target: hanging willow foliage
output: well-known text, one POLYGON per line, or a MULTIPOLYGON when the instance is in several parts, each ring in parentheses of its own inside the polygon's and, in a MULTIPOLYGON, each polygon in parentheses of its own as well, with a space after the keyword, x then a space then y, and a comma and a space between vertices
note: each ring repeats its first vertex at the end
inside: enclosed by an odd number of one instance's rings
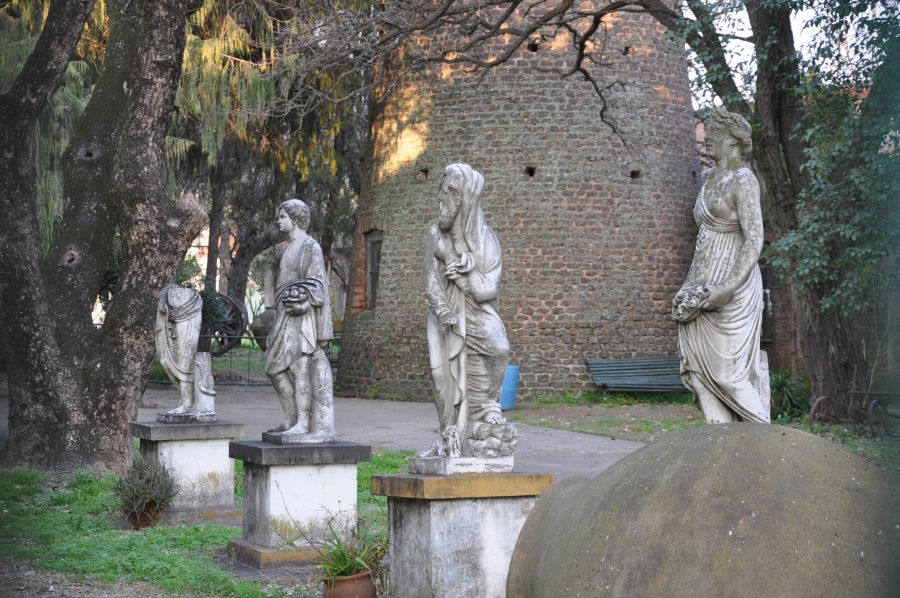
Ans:
MULTIPOLYGON (((37 200, 37 212, 43 252, 49 251, 55 224, 61 216, 63 208, 63 186, 61 178, 61 160, 77 121, 89 100, 97 72, 89 60, 102 59, 102 43, 98 43, 98 34, 105 19, 105 2, 99 1, 96 5, 93 16, 76 54, 80 59, 69 63, 61 85, 41 114, 37 126, 35 155, 37 200)), ((0 11, 0 91, 4 91, 11 86, 37 42, 50 3, 24 0, 13 0, 0 11)))

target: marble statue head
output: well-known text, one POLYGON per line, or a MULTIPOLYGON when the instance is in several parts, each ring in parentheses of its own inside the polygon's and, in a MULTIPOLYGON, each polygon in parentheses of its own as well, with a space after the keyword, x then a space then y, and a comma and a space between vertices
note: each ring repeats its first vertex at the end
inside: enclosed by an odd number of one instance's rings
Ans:
POLYGON ((298 199, 290 199, 280 204, 279 211, 283 209, 290 219, 301 229, 307 230, 310 222, 310 210, 306 203, 298 199))
POLYGON ((734 143, 742 159, 750 161, 752 149, 752 127, 743 117, 738 114, 730 112, 722 108, 716 107, 709 111, 705 119, 705 134, 707 141, 707 146, 714 146, 724 141, 734 143))
POLYGON ((446 166, 438 194, 439 208, 438 226, 444 231, 448 231, 456 220, 460 220, 464 237, 471 247, 476 247, 472 242, 479 238, 484 221, 484 215, 481 205, 481 199, 484 186, 484 178, 482 174, 476 171, 469 165, 458 163, 454 163, 446 166))

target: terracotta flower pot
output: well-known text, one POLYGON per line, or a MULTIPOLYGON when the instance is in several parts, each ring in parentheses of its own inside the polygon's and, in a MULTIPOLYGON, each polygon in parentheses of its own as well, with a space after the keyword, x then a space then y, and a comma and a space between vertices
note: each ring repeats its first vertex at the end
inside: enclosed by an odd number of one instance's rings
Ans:
POLYGON ((332 580, 325 580, 325 588, 323 594, 323 598, 375 598, 376 594, 376 588, 370 572, 366 572, 350 576, 341 576, 337 577, 332 580))
POLYGON ((134 528, 138 530, 152 527, 158 523, 162 514, 162 510, 155 504, 152 503, 147 505, 145 510, 142 512, 134 512, 129 514, 129 518, 134 528))

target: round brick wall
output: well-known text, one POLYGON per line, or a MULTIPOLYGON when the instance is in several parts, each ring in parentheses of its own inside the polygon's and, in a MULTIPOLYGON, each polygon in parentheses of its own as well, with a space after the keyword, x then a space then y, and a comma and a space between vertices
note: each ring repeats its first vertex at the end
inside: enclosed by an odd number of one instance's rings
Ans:
POLYGON ((592 388, 584 359, 677 354, 675 325, 670 316, 670 303, 689 266, 695 229, 691 212, 700 176, 686 63, 663 37, 663 29, 650 17, 623 15, 611 20, 600 85, 609 87, 606 117, 615 123, 618 135, 601 118, 602 104, 589 85, 576 76, 564 79, 540 69, 570 64, 571 54, 563 44, 546 44, 533 52, 523 47, 510 63, 489 72, 482 80, 447 65, 404 84, 373 112, 363 188, 360 199, 356 245, 337 381, 339 391, 361 396, 431 400, 427 353, 422 251, 426 226, 436 218, 435 194, 445 164, 463 161, 484 174, 486 181, 482 202, 487 221, 501 240, 504 270, 499 306, 511 344, 511 362, 520 365, 519 397, 576 392, 592 388), (366 233, 382 233, 376 306, 367 303, 366 233))

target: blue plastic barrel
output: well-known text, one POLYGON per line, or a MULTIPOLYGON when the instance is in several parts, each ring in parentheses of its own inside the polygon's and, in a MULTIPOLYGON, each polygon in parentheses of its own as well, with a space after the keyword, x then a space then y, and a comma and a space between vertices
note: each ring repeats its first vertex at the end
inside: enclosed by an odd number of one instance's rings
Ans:
POLYGON ((509 364, 506 369, 500 392, 500 406, 502 411, 513 410, 516 404, 516 395, 519 376, 519 366, 515 365, 509 364))

